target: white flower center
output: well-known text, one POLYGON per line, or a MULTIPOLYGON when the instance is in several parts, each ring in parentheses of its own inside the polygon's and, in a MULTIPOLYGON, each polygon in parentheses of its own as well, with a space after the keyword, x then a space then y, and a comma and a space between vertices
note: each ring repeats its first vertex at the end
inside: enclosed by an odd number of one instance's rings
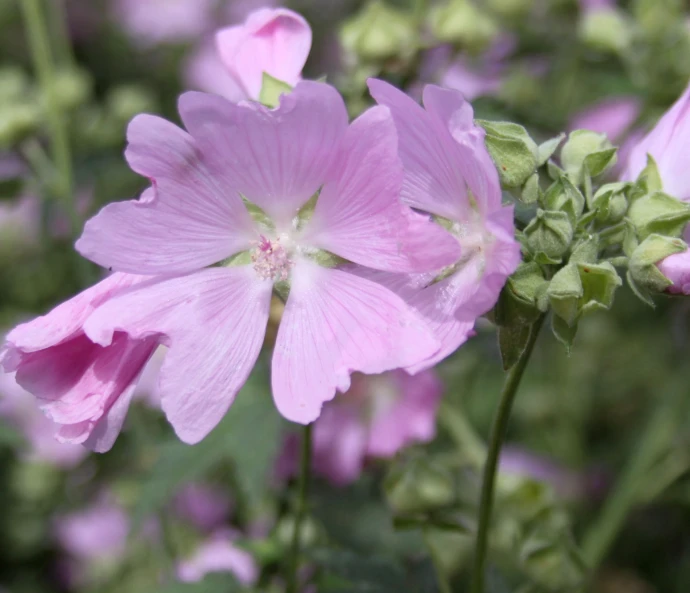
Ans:
POLYGON ((259 240, 256 244, 255 248, 251 250, 251 259, 253 266, 259 277, 265 280, 272 280, 277 282, 288 280, 291 269, 294 267, 295 263, 291 256, 291 243, 287 237, 278 237, 273 239, 269 239, 262 234, 259 240))

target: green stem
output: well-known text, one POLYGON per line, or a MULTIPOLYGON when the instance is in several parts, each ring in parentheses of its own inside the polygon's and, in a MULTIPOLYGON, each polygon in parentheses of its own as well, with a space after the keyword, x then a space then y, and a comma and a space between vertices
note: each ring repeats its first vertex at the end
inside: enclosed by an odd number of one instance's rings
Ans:
POLYGON ((70 218, 73 235, 77 235, 81 229, 81 223, 74 197, 73 186, 71 152, 65 119, 58 101, 55 95, 54 65, 46 22, 42 12, 40 0, 22 0, 22 7, 26 30, 32 58, 45 100, 51 139, 52 156, 58 175, 57 186, 57 192, 62 200, 70 218))
POLYGON ((630 511, 638 502, 649 471, 675 434, 678 425, 679 413, 677 403, 682 402, 686 391, 676 384, 669 400, 660 404, 650 420, 634 453, 605 503, 599 517, 584 536, 582 548, 584 558, 591 569, 595 569, 600 565, 621 529, 630 511))
POLYGON ((429 551, 436 575, 437 584, 440 593, 452 593, 451 587, 445 575, 441 561, 436 550, 431 542, 426 529, 423 529, 423 537, 429 551))
POLYGON ((300 562, 300 553, 301 525, 306 514, 308 493, 311 470, 312 428, 310 424, 304 427, 302 442, 301 461, 301 470, 300 474, 298 498, 296 503, 293 535, 290 556, 290 560, 288 576, 287 580, 288 584, 286 593, 297 593, 298 589, 298 570, 300 562))
POLYGON ((489 448, 483 473, 475 551, 473 567, 471 593, 483 593, 490 521, 492 511, 495 481, 501 450, 505 437, 513 403, 526 367, 530 358, 545 318, 543 314, 532 326, 527 344, 517 362, 509 372, 506 378, 500 398, 498 409, 494 418, 489 441, 489 448))

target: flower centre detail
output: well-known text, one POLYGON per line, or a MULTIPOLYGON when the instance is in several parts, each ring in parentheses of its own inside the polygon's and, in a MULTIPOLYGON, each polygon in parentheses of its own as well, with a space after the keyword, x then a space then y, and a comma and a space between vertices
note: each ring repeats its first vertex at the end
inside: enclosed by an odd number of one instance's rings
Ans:
POLYGON ((278 238, 271 240, 261 235, 256 247, 251 252, 251 259, 254 269, 260 277, 265 280, 284 281, 288 279, 290 271, 294 266, 294 261, 290 258, 290 254, 278 238))

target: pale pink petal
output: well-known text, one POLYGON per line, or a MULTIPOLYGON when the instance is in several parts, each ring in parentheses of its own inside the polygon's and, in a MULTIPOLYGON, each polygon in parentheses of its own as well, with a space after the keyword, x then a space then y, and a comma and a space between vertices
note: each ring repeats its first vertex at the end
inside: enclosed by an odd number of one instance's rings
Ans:
POLYGON ((634 97, 620 97, 605 99, 577 113, 572 119, 569 127, 573 130, 585 129, 605 134, 614 143, 619 141, 639 116, 641 109, 640 99, 634 97))
POLYGON ((465 58, 461 57, 454 62, 446 71, 443 76, 441 82, 443 86, 460 91, 467 100, 471 101, 479 97, 487 95, 496 95, 500 90, 503 82, 500 74, 496 72, 485 72, 486 69, 479 66, 474 66, 465 58))
POLYGON ((256 236, 252 221, 237 191, 237 187, 213 176, 199 148, 187 133, 173 124, 156 116, 140 115, 133 119, 128 128, 127 160, 134 171, 151 179, 154 187, 140 200, 109 204, 87 223, 76 247, 84 256, 105 267, 136 273, 169 274, 189 272, 218 262, 233 254, 246 249, 256 236))
POLYGON ((145 277, 127 274, 115 273, 102 281, 80 293, 71 299, 59 305, 47 314, 19 325, 6 336, 6 352, 4 358, 0 355, 0 361, 7 372, 14 371, 20 362, 22 353, 34 352, 57 345, 81 332, 81 327, 90 314, 100 305, 117 292, 145 279, 145 277))
POLYGON ((85 330, 91 339, 102 345, 110 345, 114 331, 121 330, 138 339, 154 336, 169 348, 162 369, 159 383, 163 410, 183 442, 193 444, 203 439, 223 417, 252 369, 261 348, 267 322, 272 282, 258 280, 253 269, 248 267, 213 268, 183 277, 152 282, 113 299, 100 308, 86 323, 85 330))
POLYGON ((335 149, 347 129, 348 117, 342 97, 332 86, 316 82, 300 82, 291 94, 283 95, 279 107, 273 110, 254 103, 234 104, 217 96, 193 92, 185 93, 179 100, 179 110, 185 125, 209 162, 209 170, 222 186, 235 187, 251 202, 261 207, 281 230, 291 229, 293 219, 299 210, 321 186, 336 154, 335 149))
POLYGON ((690 249, 680 253, 670 255, 657 264, 660 270, 673 284, 666 289, 667 292, 673 294, 681 294, 690 295, 690 249))
POLYGON ((192 53, 186 61, 184 67, 184 78, 187 88, 220 95, 235 103, 247 98, 245 93, 230 75, 220 59, 214 43, 204 43, 192 53))
POLYGON ((386 106, 391 110, 398 133, 399 141, 399 151, 405 170, 405 180, 402 191, 402 198, 413 207, 454 220, 459 220, 465 215, 470 206, 468 199, 467 186, 458 166, 460 149, 447 132, 440 135, 437 130, 438 125, 424 109, 401 91, 389 84, 380 80, 370 79, 368 84, 371 94, 378 103, 386 106))
POLYGON ((178 578, 184 582, 199 582, 209 573, 226 572, 234 574, 238 581, 245 585, 251 585, 257 581, 259 574, 258 569, 252 555, 234 545, 232 535, 221 533, 217 533, 209 540, 201 544, 194 554, 188 559, 179 563, 176 570, 178 578))
POLYGON ((264 72, 277 79, 294 86, 299 81, 311 47, 312 35, 309 25, 300 15, 288 9, 279 8, 259 10, 251 14, 243 25, 227 28, 217 32, 216 45, 222 61, 230 74, 243 89, 249 98, 258 99, 260 94, 264 72))
POLYGON ((688 140, 690 136, 690 84, 681 96, 671 108, 659 121, 651 132, 632 149, 628 158, 627 167, 622 176, 624 181, 634 181, 645 167, 647 163, 647 154, 651 155, 657 163, 663 186, 663 190, 673 196, 683 200, 690 200, 690 168, 687 164, 688 140))
POLYGON ((381 389, 380 382, 387 381, 391 383, 391 388, 397 391, 390 402, 383 401, 383 405, 374 405, 369 434, 367 454, 376 457, 391 457, 406 446, 413 443, 428 442, 434 438, 436 431, 436 418, 443 390, 443 385, 438 377, 431 371, 423 371, 412 377, 403 370, 399 370, 373 378, 370 399, 385 398, 385 393, 379 394, 376 390, 381 389))
POLYGON ((425 217, 413 213, 399 201, 403 177, 402 165, 397 154, 397 137, 393 121, 387 108, 374 106, 351 124, 344 137, 320 195, 314 213, 305 230, 302 241, 336 254, 349 260, 377 269, 414 272, 438 269, 455 262, 460 254, 459 244, 451 235, 425 217))
POLYGON ((350 387, 350 372, 376 373, 420 363, 434 355, 439 347, 419 317, 410 310, 401 298, 379 284, 340 270, 322 268, 304 259, 298 262, 293 274, 291 290, 279 330, 273 358, 272 382, 274 399, 279 411, 290 420, 307 424, 318 417, 322 403, 333 398, 336 390, 343 392, 350 387))

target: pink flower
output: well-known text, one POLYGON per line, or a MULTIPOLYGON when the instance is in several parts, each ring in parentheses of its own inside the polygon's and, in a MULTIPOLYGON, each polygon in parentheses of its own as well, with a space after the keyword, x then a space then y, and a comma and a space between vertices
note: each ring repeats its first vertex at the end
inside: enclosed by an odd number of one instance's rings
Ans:
POLYGON ((647 154, 651 155, 657 164, 665 192, 684 201, 690 201, 690 169, 687 165, 687 160, 686 156, 689 144, 690 132, 690 85, 683 94, 644 139, 639 142, 632 150, 625 170, 622 177, 626 181, 634 181, 645 167, 647 163, 647 154))
POLYGON ((19 386, 16 382, 14 374, 0 373, 0 415, 8 419, 20 428, 28 442, 29 448, 26 455, 28 461, 36 461, 67 469, 77 465, 88 455, 88 450, 78 445, 58 443, 53 436, 57 427, 37 409, 33 396, 19 386))
POLYGON ((232 101, 237 102, 247 98, 246 94, 228 71, 218 53, 215 43, 211 41, 206 41, 199 46, 189 57, 185 63, 183 75, 187 85, 191 88, 223 96, 232 101))
POLYGON ((502 205, 500 184, 496 170, 484 144, 484 131, 473 124, 473 110, 460 93, 429 85, 424 90, 424 109, 395 87, 373 78, 369 83, 371 93, 379 104, 390 107, 400 139, 399 151, 406 172, 401 197, 410 206, 444 219, 460 245, 461 257, 449 267, 431 273, 406 276, 364 272, 366 276, 384 283, 406 299, 429 321, 442 345, 441 350, 432 358, 410 367, 413 371, 428 368, 451 353, 472 335, 475 320, 493 307, 507 278, 516 268, 520 260, 520 247, 514 236, 513 209, 502 205), (433 282, 442 271, 443 280, 433 282))
POLYGON ((163 410, 183 442, 199 442, 222 418, 253 367, 262 346, 274 284, 288 277, 290 288, 273 356, 272 375, 273 396, 279 411, 290 420, 307 423, 317 418, 323 402, 348 389, 350 372, 378 373, 419 363, 434 355, 439 346, 419 316, 398 296, 381 285, 339 268, 332 255, 375 269, 413 272, 441 267, 457 259, 458 245, 449 234, 399 203, 402 169, 397 154, 397 135, 387 108, 372 108, 349 126, 345 105, 335 89, 322 83, 302 82, 273 111, 257 103, 234 104, 218 96, 187 92, 180 100, 180 112, 188 133, 158 117, 141 115, 129 125, 126 156, 132 169, 154 182, 141 200, 110 204, 88 222, 77 247, 81 253, 99 264, 130 273, 162 275, 108 301, 86 321, 86 334, 98 344, 108 347, 121 330, 138 340, 154 336, 168 347, 159 382, 163 410), (316 207, 303 208, 314 196, 316 207))
MULTIPOLYGON (((375 376, 355 376, 350 390, 325 406, 313 429, 313 470, 337 485, 345 485, 357 479, 362 471, 366 460, 370 458, 391 458, 399 451, 410 444, 431 441, 435 435, 436 415, 443 387, 436 375, 430 371, 424 371, 412 377, 402 370, 375 376)), ((298 438, 290 438, 279 463, 278 473, 284 476, 293 475, 297 469, 298 438)))
POLYGON ((75 559, 88 561, 105 560, 115 560, 124 556, 129 530, 129 521, 127 515, 123 509, 108 499, 103 498, 91 506, 76 512, 58 517, 54 527, 56 539, 61 547, 75 559))
MULTIPOLYGON (((657 264, 659 269, 673 284, 666 289, 667 293, 690 295, 690 249, 683 252, 674 254, 665 258, 657 264)), ((688 243, 690 240, 690 225, 685 230, 683 239, 688 243)))
POLYGON ((192 557, 179 563, 177 567, 177 577, 184 582, 199 582, 209 573, 226 572, 232 573, 242 585, 253 585, 258 578, 258 569, 254 560, 249 553, 236 547, 233 543, 233 537, 231 533, 223 532, 218 532, 212 538, 200 545, 192 557))
POLYGON ((202 484, 189 484, 180 491, 175 498, 174 505, 176 513, 182 518, 201 530, 208 531, 221 525, 228 517, 232 508, 231 501, 225 493, 218 489, 202 484))
POLYGON ((275 9, 266 8, 251 13, 243 25, 235 26, 220 30, 216 35, 216 45, 221 60, 230 75, 243 92, 246 98, 259 99, 264 72, 294 87, 300 80, 302 71, 311 48, 312 34, 308 23, 298 14, 290 10, 281 8, 275 9))
POLYGON ((146 46, 169 42, 184 42, 195 38, 201 35, 213 24, 213 13, 217 0, 116 0, 114 4, 114 15, 129 35, 141 45, 146 46))
POLYGON ((52 310, 46 315, 18 326, 7 335, 6 343, 0 354, 0 363, 6 372, 16 371, 16 382, 39 399, 39 405, 51 421, 60 427, 55 437, 62 443, 82 444, 95 451, 104 452, 111 448, 123 424, 138 376, 156 347, 156 339, 149 336, 133 339, 118 331, 106 348, 92 342, 83 331, 84 324, 93 313, 116 293, 142 281, 140 277, 124 274, 113 275, 52 310))
POLYGON ((616 0, 579 0, 580 10, 584 12, 589 12, 598 10, 609 9, 615 8, 616 4, 616 0))
POLYGON ((615 143, 621 139, 638 117, 641 109, 640 101, 634 97, 619 97, 606 99, 580 112, 573 117, 570 125, 570 129, 586 129, 606 134, 611 141, 615 143))

